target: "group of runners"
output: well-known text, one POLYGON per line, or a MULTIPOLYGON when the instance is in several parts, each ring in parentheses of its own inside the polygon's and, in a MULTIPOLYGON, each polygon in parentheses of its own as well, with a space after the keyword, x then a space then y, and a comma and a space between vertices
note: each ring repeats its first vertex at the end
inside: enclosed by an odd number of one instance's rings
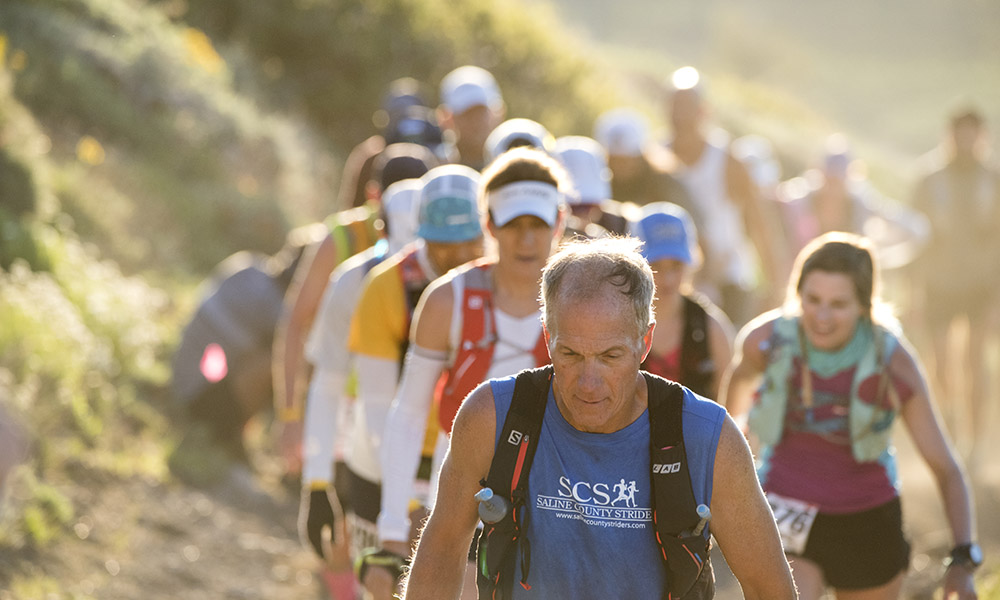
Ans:
MULTIPOLYGON (((414 80, 393 81, 378 115, 384 129, 357 147, 346 164, 340 209, 300 262, 288 290, 274 343, 275 412, 281 425, 280 446, 290 472, 302 472, 302 534, 321 559, 332 598, 389 598, 402 591, 421 524, 431 514, 412 565, 406 598, 478 597, 712 597, 709 539, 718 541, 747 598, 819 598, 831 587, 839 598, 895 598, 901 590, 911 551, 902 526, 892 427, 898 415, 939 483, 953 542, 943 585, 958 598, 975 598, 972 574, 981 561, 967 479, 940 420, 918 359, 894 319, 881 309, 880 268, 908 263, 928 244, 938 262, 981 241, 991 257, 1000 256, 1000 184, 981 158, 982 120, 973 110, 956 115, 948 157, 921 186, 921 213, 880 205, 849 178, 850 154, 840 140, 832 140, 817 175, 778 184, 773 151, 759 137, 730 142, 709 127, 703 82, 690 66, 674 73, 664 97, 671 139, 654 141, 644 116, 630 109, 609 110, 595 122, 593 136, 554 137, 540 122, 507 117, 499 84, 484 69, 464 65, 441 80, 439 107, 430 110, 414 80), (478 523, 476 494, 487 488, 509 501, 500 524, 478 523), (977 240, 959 239, 952 214, 938 226, 953 201, 977 223, 977 240), (533 384, 543 412, 524 421, 523 406, 533 384), (665 421, 674 441, 654 449, 665 421), (512 481, 502 447, 515 448, 512 481), (679 472, 687 485, 659 480, 679 472), (675 396, 667 380, 685 386, 675 396)), ((990 304, 964 297, 960 307, 938 301, 934 323, 988 319, 990 304)), ((975 293, 1000 300, 1000 282, 980 272, 975 293)), ((960 295, 960 284, 934 292, 960 295)))

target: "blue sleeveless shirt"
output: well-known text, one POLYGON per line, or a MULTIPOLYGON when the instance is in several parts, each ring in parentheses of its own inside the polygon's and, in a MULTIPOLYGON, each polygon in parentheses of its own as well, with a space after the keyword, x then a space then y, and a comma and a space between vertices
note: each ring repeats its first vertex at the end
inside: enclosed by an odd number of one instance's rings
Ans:
MULTIPOLYGON (((660 598, 665 588, 665 572, 652 523, 648 410, 627 427, 610 434, 587 433, 577 430, 563 418, 550 388, 538 446, 528 479, 527 534, 531 551, 527 591, 519 583, 521 576, 520 559, 513 582, 513 598, 564 598, 605 600, 609 598, 660 598)), ((684 388, 683 433, 696 503, 710 504, 715 455, 726 409, 684 388)), ((514 391, 514 376, 490 381, 495 403, 497 438, 501 433, 514 391)))

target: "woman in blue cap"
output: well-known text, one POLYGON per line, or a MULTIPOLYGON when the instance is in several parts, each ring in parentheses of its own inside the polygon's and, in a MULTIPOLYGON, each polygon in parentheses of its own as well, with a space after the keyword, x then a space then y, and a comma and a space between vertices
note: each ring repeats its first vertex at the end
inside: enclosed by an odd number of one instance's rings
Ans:
POLYGON ((702 396, 717 399, 722 371, 732 358, 733 327, 727 316, 708 299, 694 290, 691 282, 700 260, 695 227, 689 214, 677 204, 658 202, 645 206, 640 219, 633 224, 632 233, 644 242, 642 252, 652 268, 656 285, 655 313, 657 322, 651 351, 641 366, 645 370, 680 383, 702 396))

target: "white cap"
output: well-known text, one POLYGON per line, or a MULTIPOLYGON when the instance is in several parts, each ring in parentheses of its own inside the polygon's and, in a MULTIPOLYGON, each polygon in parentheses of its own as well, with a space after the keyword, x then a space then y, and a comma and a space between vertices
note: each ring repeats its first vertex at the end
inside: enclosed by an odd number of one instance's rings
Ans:
POLYGON ((478 201, 478 193, 480 174, 475 170, 463 165, 451 164, 436 167, 427 172, 421 179, 423 186, 418 214, 418 224, 417 235, 427 241, 451 243, 476 239, 482 236, 481 219, 478 201))
POLYGON ((607 155, 602 145, 592 138, 584 136, 566 136, 556 139, 556 156, 570 175, 574 186, 574 193, 567 197, 569 204, 596 204, 612 197, 611 184, 611 172, 607 165, 607 155))
POLYGON ((649 130, 648 120, 638 111, 628 108, 620 108, 607 111, 601 114, 595 122, 594 131, 594 137, 607 150, 608 154, 615 156, 640 156, 646 143, 649 130))
POLYGON ((538 181, 527 180, 514 182, 492 191, 487 195, 488 205, 494 224, 502 227, 517 217, 528 215, 540 218, 551 227, 555 226, 561 208, 565 202, 564 196, 554 185, 538 181))
POLYGON ((500 109, 503 105, 503 100, 495 78, 487 71, 477 66, 462 66, 450 72, 443 78, 440 88, 441 103, 453 114, 460 114, 475 106, 482 105, 494 110, 500 109))
POLYGON ((418 227, 417 212, 420 201, 423 185, 420 179, 405 179, 391 184, 382 194, 382 208, 388 227, 388 241, 391 251, 395 252, 407 244, 417 239, 417 231, 418 227))
POLYGON ((484 145, 484 156, 487 163, 491 162, 500 155, 513 147, 524 146, 534 147, 551 155, 554 151, 555 139, 549 131, 541 124, 533 120, 524 118, 513 118, 505 121, 496 127, 487 138, 484 145))

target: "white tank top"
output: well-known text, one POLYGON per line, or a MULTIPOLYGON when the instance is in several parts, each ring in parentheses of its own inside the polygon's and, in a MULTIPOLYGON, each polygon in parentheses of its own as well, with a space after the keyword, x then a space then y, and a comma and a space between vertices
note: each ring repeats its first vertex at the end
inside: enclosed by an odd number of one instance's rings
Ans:
POLYGON ((750 285, 754 272, 753 249, 749 242, 740 208, 728 196, 726 185, 726 173, 727 153, 723 146, 709 139, 698 161, 689 167, 679 162, 676 176, 685 186, 690 194, 695 208, 699 215, 699 235, 706 254, 706 262, 701 271, 708 283, 718 285, 727 284, 750 285))
MULTIPOLYGON (((513 317, 493 306, 493 312, 498 339, 494 346, 493 357, 486 378, 499 378, 516 374, 521 370, 536 367, 533 350, 542 332, 541 319, 541 312, 537 311, 524 317, 513 317)), ((449 364, 453 364, 456 350, 461 343, 462 321, 462 310, 466 271, 452 279, 453 307, 449 334, 452 351, 449 357, 449 364)))
POLYGON ((524 369, 536 368, 533 351, 542 332, 540 310, 521 318, 513 317, 494 307, 498 339, 494 347, 493 359, 487 377, 494 378, 506 377, 517 373, 524 369))

